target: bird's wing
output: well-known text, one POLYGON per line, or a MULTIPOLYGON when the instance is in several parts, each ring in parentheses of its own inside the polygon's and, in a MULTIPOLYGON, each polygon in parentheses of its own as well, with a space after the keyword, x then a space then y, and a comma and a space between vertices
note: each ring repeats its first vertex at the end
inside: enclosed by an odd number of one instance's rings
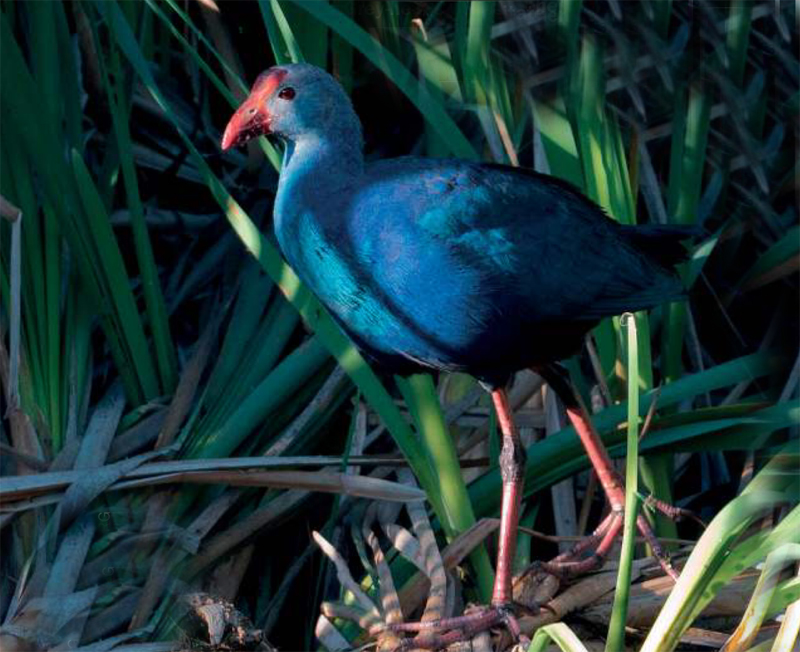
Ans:
POLYGON ((394 206, 394 213, 420 236, 443 248, 458 264, 479 274, 482 292, 495 295, 498 309, 527 316, 536 321, 591 320, 631 310, 645 309, 682 295, 683 289, 676 275, 635 246, 625 230, 569 184, 548 176, 507 166, 456 161, 406 158, 396 159, 373 166, 374 188, 386 206, 394 206))

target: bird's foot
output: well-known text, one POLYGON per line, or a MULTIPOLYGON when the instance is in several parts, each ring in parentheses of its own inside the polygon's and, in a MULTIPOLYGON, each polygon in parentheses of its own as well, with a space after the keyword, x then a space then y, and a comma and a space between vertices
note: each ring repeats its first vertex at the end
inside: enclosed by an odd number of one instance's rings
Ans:
MULTIPOLYGON (((560 577, 570 577, 601 567, 616 538, 622 530, 624 520, 623 515, 626 500, 624 481, 616 469, 579 396, 570 386, 567 380, 553 373, 547 379, 566 403, 566 414, 582 443, 612 510, 592 534, 568 551, 548 562, 541 568, 560 577)), ((648 521, 643 515, 638 515, 637 528, 649 546, 665 573, 675 579, 679 577, 663 547, 657 539, 648 521)), ((671 505, 652 496, 645 500, 645 507, 661 513, 675 521, 688 517, 698 520, 691 512, 671 505)))
POLYGON ((690 510, 672 505, 655 497, 652 494, 644 498, 643 504, 645 508, 662 514, 674 522, 679 522, 687 518, 693 520, 697 523, 704 529, 706 528, 706 523, 690 510))
MULTIPOLYGON (((568 579, 601 568, 617 537, 621 534, 624 522, 623 507, 617 503, 593 533, 577 543, 570 549, 547 562, 537 562, 523 573, 523 577, 535 572, 542 572, 553 575, 560 579, 568 579)), ((652 551, 654 556, 666 574, 677 580, 678 574, 672 564, 668 554, 654 533, 648 521, 643 515, 639 515, 636 522, 637 528, 652 551)), ((673 520, 678 521, 684 518, 691 518, 704 525, 691 511, 670 505, 651 496, 645 499, 644 503, 646 507, 663 514, 673 520)))
POLYGON ((460 616, 422 622, 393 624, 388 627, 393 633, 417 633, 413 637, 404 639, 395 652, 404 652, 408 650, 440 650, 459 642, 471 640, 476 636, 502 624, 508 631, 513 639, 525 648, 530 641, 522 635, 519 624, 513 612, 512 606, 502 606, 480 606, 468 608, 464 615, 460 616))

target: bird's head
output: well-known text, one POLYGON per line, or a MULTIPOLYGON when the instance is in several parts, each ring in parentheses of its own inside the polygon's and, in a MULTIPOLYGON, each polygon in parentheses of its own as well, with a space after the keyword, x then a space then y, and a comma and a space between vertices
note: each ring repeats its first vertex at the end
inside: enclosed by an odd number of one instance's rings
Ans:
POLYGON ((323 69, 307 64, 289 64, 270 68, 257 77, 248 97, 232 116, 225 130, 221 145, 223 150, 240 145, 257 136, 272 134, 288 141, 294 141, 308 134, 335 134, 355 129, 360 144, 360 125, 347 95, 337 81, 323 69))

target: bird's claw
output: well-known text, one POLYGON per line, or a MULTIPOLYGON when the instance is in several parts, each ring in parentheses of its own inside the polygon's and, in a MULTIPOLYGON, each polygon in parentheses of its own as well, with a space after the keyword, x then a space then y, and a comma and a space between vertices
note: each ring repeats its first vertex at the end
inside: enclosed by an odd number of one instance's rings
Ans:
POLYGON ((404 639, 394 652, 405 652, 412 649, 439 650, 458 642, 465 641, 500 624, 504 625, 514 640, 526 646, 529 641, 521 632, 520 627, 511 606, 506 605, 484 606, 469 608, 464 615, 425 622, 391 624, 388 629, 395 633, 417 632, 415 636, 404 639))
MULTIPOLYGON (((537 562, 535 569, 544 571, 561 579, 566 579, 601 568, 616 539, 621 533, 624 520, 623 510, 613 509, 592 534, 577 543, 569 550, 559 555, 548 562, 537 562)), ((672 564, 668 554, 657 538, 650 525, 643 515, 639 515, 636 522, 637 528, 653 552, 654 556, 666 574, 677 581, 678 575, 672 564)), ((667 503, 658 500, 658 504, 670 507, 667 503)), ((674 508, 675 513, 688 511, 674 508)), ((658 505, 658 510, 666 514, 658 505)))

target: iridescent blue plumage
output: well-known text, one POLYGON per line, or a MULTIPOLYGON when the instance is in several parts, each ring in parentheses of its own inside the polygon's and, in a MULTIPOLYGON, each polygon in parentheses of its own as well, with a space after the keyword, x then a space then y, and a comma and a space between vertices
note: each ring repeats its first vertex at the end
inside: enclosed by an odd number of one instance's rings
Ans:
POLYGON ((647 308, 681 296, 684 290, 673 268, 683 251, 678 242, 687 233, 663 227, 623 227, 571 187, 551 177, 499 165, 408 157, 365 164, 362 157, 360 125, 344 92, 329 75, 311 66, 285 66, 280 82, 297 93, 292 102, 282 101, 274 92, 267 102, 271 130, 288 142, 275 208, 275 228, 284 256, 361 348, 391 372, 404 373, 419 368, 465 370, 491 385, 500 385, 517 369, 552 362, 577 350, 584 334, 602 317, 647 308))

